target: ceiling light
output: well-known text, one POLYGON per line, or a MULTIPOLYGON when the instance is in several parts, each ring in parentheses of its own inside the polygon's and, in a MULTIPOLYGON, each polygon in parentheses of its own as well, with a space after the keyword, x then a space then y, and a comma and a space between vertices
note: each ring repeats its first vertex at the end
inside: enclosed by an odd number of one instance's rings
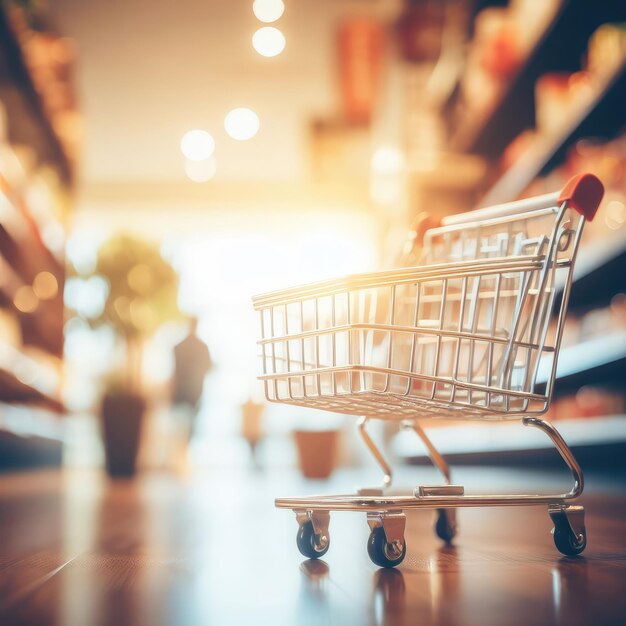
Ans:
POLYGON ((187 177, 194 182, 201 183, 206 182, 214 178, 216 171, 216 160, 214 156, 208 159, 201 161, 186 160, 184 167, 187 177))
POLYGON ((278 55, 284 50, 286 43, 285 37, 281 31, 274 27, 262 27, 255 32, 252 38, 253 47, 261 56, 272 57, 278 55))
POLYGON ((285 8, 282 0, 255 0, 253 3, 253 11, 256 17, 261 21, 267 23, 273 22, 279 19, 283 14, 285 8))
POLYGON ((231 138, 242 141, 250 139, 256 135, 260 126, 259 118, 255 112, 248 108, 237 108, 230 111, 226 116, 224 122, 224 126, 226 131, 231 138))
POLYGON ((183 154, 187 159, 194 161, 202 161, 210 158, 214 151, 215 147, 215 142, 212 136, 206 131, 197 129, 186 132, 183 136, 180 143, 180 147, 183 154))

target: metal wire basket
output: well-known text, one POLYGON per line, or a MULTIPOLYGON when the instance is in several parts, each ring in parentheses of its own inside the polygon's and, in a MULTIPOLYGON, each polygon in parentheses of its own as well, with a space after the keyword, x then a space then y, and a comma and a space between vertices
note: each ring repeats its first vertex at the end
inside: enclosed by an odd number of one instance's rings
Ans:
POLYGON ((569 291, 572 266, 581 233, 582 215, 570 206, 557 206, 557 196, 551 195, 503 208, 482 215, 447 220, 443 227, 427 231, 421 266, 354 276, 257 296, 253 303, 261 315, 261 348, 266 396, 268 400, 386 419, 405 419, 419 413, 425 417, 505 419, 547 411, 555 368, 540 393, 535 390, 540 361, 555 361, 567 298, 561 298, 556 316, 550 324, 556 293, 569 291))

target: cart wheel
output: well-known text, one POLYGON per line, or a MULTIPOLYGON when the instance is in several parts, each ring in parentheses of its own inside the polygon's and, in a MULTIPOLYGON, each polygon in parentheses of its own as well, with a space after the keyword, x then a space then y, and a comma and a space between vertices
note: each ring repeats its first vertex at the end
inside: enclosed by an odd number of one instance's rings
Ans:
POLYGON ((583 529, 580 539, 575 535, 566 519, 562 521, 555 521, 555 526, 552 532, 556 548, 563 554, 567 556, 575 556, 580 554, 585 550, 587 542, 586 533, 583 529))
POLYGON ((394 567, 400 564, 404 560, 406 553, 406 544, 405 540, 394 542, 388 542, 386 536, 383 526, 377 526, 371 531, 367 545, 368 554, 373 563, 381 567, 394 567))
POLYGON ((455 511, 450 509, 437 509, 437 517, 435 525, 435 531, 437 536, 442 540, 449 544, 456 535, 457 529, 455 518, 455 511))
POLYGON ((330 539, 328 531, 325 535, 320 536, 315 534, 312 522, 309 520, 299 526, 297 537, 297 545, 299 550, 302 555, 312 559, 316 559, 321 557, 328 551, 330 544, 330 539))

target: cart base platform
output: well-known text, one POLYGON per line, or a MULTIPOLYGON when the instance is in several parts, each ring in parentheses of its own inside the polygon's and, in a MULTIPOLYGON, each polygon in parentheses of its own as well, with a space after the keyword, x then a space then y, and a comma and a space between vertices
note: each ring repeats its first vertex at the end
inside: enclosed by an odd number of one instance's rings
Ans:
POLYGON ((561 494, 501 494, 465 495, 463 486, 450 484, 450 473, 447 465, 416 420, 404 424, 416 432, 428 450, 433 463, 443 474, 447 484, 436 486, 418 486, 412 494, 394 495, 387 492, 392 480, 391 469, 366 431, 367 418, 361 418, 358 431, 384 472, 384 488, 362 489, 356 494, 276 498, 275 507, 291 509, 295 512, 298 523, 297 545, 301 553, 308 558, 318 558, 326 554, 330 545, 330 511, 350 511, 365 512, 370 530, 367 548, 371 561, 382 567, 393 567, 400 564, 406 555, 406 545, 404 534, 406 523, 405 511, 415 509, 436 509, 435 533, 441 539, 449 544, 457 533, 456 509, 467 507, 522 506, 546 505, 554 526, 552 532, 555 545, 560 552, 568 556, 579 555, 586 548, 586 534, 583 507, 568 503, 579 497, 583 489, 582 472, 571 451, 556 429, 541 418, 532 417, 523 419, 523 425, 538 428, 548 435, 573 474, 574 484, 569 492, 561 494))

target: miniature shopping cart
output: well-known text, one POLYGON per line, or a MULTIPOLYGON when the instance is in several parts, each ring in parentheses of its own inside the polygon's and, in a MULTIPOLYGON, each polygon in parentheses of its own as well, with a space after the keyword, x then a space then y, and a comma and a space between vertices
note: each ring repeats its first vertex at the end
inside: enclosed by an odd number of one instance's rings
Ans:
POLYGON ((330 510, 365 511, 371 532, 366 549, 377 566, 394 567, 406 557, 405 510, 421 508, 437 509, 436 534, 447 543, 456 535, 456 507, 546 505, 554 524, 553 535, 557 549, 568 556, 581 553, 586 545, 583 507, 569 504, 584 490, 581 469, 559 432, 542 417, 550 404, 565 313, 572 280, 572 272, 585 220, 593 219, 603 194, 602 183, 590 173, 573 178, 560 193, 549 194, 450 217, 424 234, 422 261, 418 266, 348 277, 255 296, 254 306, 261 316, 262 379, 268 401, 310 407, 359 416, 359 433, 385 474, 382 489, 361 489, 354 495, 278 498, 275 506, 294 510, 299 526, 296 545, 304 556, 317 559, 328 551, 330 510), (568 493, 553 495, 465 495, 463 486, 451 484, 448 467, 418 422, 425 419, 517 420, 546 433, 573 474, 575 484, 568 493), (371 419, 396 420, 417 433, 446 482, 442 486, 419 486, 409 495, 389 495, 392 471, 365 428, 371 419))

